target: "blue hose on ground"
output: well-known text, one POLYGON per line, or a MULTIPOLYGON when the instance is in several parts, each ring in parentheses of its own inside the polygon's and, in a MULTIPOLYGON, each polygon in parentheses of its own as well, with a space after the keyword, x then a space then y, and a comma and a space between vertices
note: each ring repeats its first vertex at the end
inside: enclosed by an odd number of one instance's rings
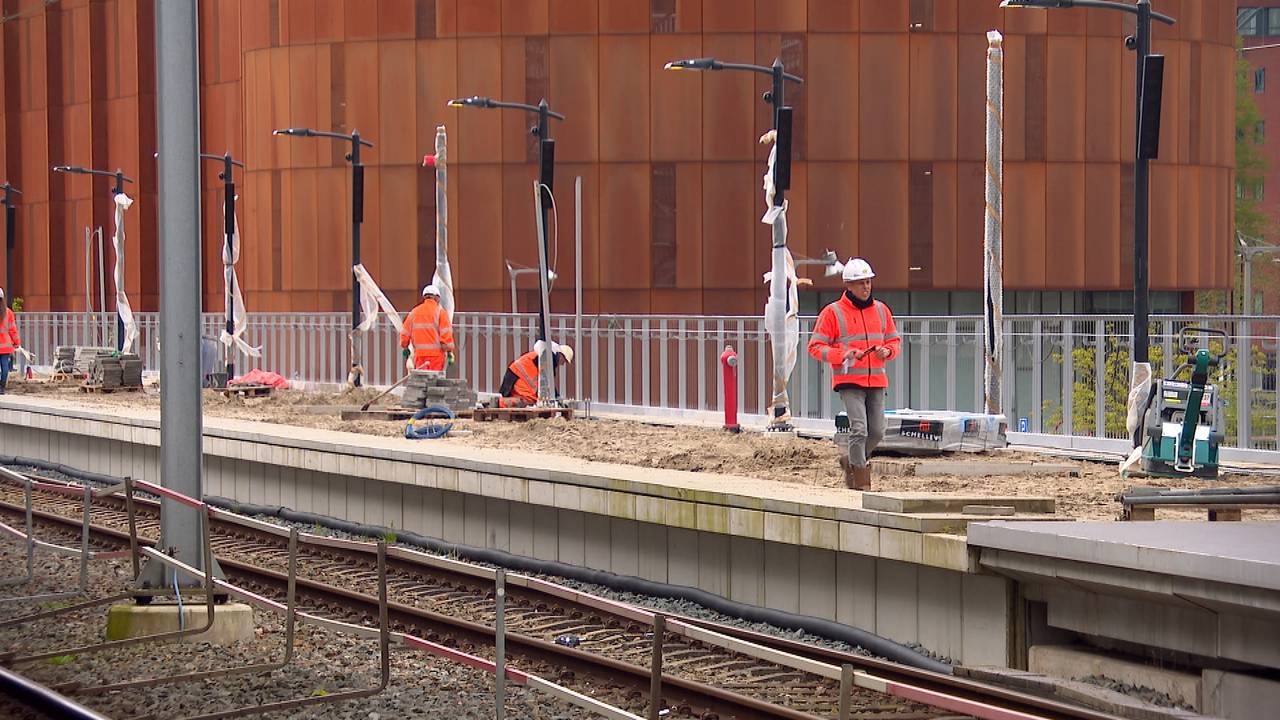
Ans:
MULTIPOLYGON (((893 661, 932 672, 952 675, 953 667, 914 649, 868 631, 834 621, 736 602, 697 588, 651 581, 554 561, 546 561, 492 549, 447 542, 408 531, 358 523, 328 516, 296 511, 285 507, 248 504, 217 496, 208 496, 203 499, 211 505, 241 514, 275 517, 291 522, 322 526, 356 535, 381 537, 394 532, 398 541, 431 552, 489 564, 521 572, 562 577, 603 586, 617 591, 691 602, 728 616, 806 632, 813 635, 861 647, 870 652, 893 661)), ((0 456, 0 464, 28 466, 54 471, 76 478, 110 484, 120 482, 119 478, 79 470, 57 463, 11 456, 0 456)))
POLYGON ((410 422, 406 425, 404 434, 407 439, 437 439, 445 436, 452 428, 455 415, 449 408, 442 406, 429 406, 414 413, 410 422), (445 419, 451 422, 437 424, 433 422, 421 428, 417 427, 414 422, 425 419, 430 420, 445 419))

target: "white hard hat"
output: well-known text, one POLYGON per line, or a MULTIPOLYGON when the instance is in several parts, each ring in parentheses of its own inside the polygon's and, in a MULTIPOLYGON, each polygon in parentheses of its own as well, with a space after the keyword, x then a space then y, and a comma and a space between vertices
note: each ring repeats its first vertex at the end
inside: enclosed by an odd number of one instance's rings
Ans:
POLYGON ((558 345, 555 349, 556 352, 564 357, 566 363, 573 363, 574 351, 569 345, 558 345))
POLYGON ((430 295, 436 296, 440 296, 440 292, 438 288, 435 284, 429 284, 424 286, 422 290, 422 294, 424 297, 430 295))
POLYGON ((1 298, 5 297, 5 293, 3 288, 0 288, 0 298, 1 298))
POLYGON ((845 282, 864 280, 874 278, 875 274, 868 262, 861 258, 851 258, 844 266, 841 279, 845 282))

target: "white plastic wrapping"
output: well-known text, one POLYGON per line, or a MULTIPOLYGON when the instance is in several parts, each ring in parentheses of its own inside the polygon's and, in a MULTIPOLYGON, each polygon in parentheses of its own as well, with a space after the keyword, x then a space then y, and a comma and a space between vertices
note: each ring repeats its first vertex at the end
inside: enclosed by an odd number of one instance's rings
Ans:
MULTIPOLYGON (((799 340, 798 295, 794 260, 786 245, 787 232, 786 201, 779 208, 773 205, 776 189, 774 183, 774 170, 777 159, 777 147, 774 143, 763 180, 763 186, 767 209, 760 222, 772 226, 773 269, 763 277, 771 289, 764 311, 765 326, 770 338, 772 361, 772 392, 769 416, 772 422, 784 423, 790 420, 788 383, 797 361, 799 340), (785 288, 779 293, 773 283, 778 282, 779 269, 784 276, 785 288), (786 407, 788 412, 781 416, 774 416, 774 407, 786 407)), ((776 142, 776 132, 770 131, 761 138, 761 142, 776 142)))
POLYGON ((125 261, 124 246, 125 240, 124 215, 134 201, 124 193, 119 193, 114 196, 115 210, 115 230, 113 238, 115 257, 114 280, 115 278, 117 312, 123 324, 125 333, 121 347, 123 352, 134 352, 134 346, 139 334, 137 323, 133 315, 125 290, 125 261))
POLYGON ((363 320, 357 328, 358 332, 367 332, 375 325, 379 316, 379 308, 387 314, 389 320, 399 333, 404 331, 403 319, 362 264, 353 266, 353 270, 360 285, 363 320))
POLYGON ((240 236, 238 228, 238 218, 233 218, 232 241, 230 250, 223 244, 222 258, 224 266, 224 288, 233 309, 233 330, 230 334, 224 328, 220 335, 220 341, 228 348, 235 347, 250 357, 261 357, 261 348, 252 346, 241 338, 247 327, 247 314, 235 266, 240 256, 240 236))
POLYGON ((436 268, 432 281, 440 291, 440 304, 452 322, 455 306, 453 281, 448 256, 448 240, 447 213, 448 209, 447 192, 447 146, 445 126, 437 126, 435 151, 437 220, 436 225, 436 268))
POLYGON ((1142 423, 1146 399, 1150 391, 1152 370, 1150 363, 1133 363, 1130 387, 1127 400, 1127 408, 1126 427, 1130 438, 1134 437, 1135 433, 1142 423))

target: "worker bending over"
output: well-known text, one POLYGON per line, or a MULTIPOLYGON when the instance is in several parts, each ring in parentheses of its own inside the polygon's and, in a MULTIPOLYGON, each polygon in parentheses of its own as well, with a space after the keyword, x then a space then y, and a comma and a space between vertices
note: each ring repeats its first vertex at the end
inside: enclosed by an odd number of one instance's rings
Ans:
POLYGON ((428 284, 422 290, 423 301, 409 313, 399 337, 403 355, 407 360, 410 356, 409 343, 413 344, 413 368, 421 370, 444 371, 447 363, 452 364, 455 360, 455 346, 451 322, 447 312, 439 304, 439 291, 435 284, 428 284))
POLYGON ((3 309, 3 320, 0 320, 0 394, 5 394, 7 390, 7 382, 9 374, 13 369, 13 357, 22 344, 17 327, 15 313, 4 303, 5 297, 4 290, 0 287, 0 305, 3 309))
POLYGON ((848 417, 848 433, 837 427, 836 440, 846 487, 859 490, 871 489, 871 478, 867 459, 885 435, 884 394, 888 384, 885 362, 899 355, 901 343, 892 314, 886 305, 872 297, 872 279, 875 275, 870 265, 863 258, 853 258, 844 267, 842 275, 846 290, 837 301, 824 307, 817 319, 807 350, 817 360, 834 366, 833 388, 840 396, 848 417))
MULTIPOLYGON (((536 405, 538 398, 539 358, 539 350, 535 349, 521 356, 508 366, 499 390, 498 407, 510 408, 536 405)), ((571 363, 574 355, 573 350, 567 345, 554 345, 553 366, 557 369, 563 364, 571 363)))

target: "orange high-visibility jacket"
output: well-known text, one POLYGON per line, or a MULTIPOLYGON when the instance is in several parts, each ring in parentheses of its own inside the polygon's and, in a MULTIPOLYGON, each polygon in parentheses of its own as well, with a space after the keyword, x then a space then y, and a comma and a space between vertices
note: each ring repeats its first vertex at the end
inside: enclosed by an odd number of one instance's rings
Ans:
POLYGON ((15 315, 12 310, 8 308, 4 308, 4 317, 2 322, 0 322, 0 354, 13 354, 17 347, 21 346, 21 341, 17 327, 15 315))
POLYGON ((435 299, 426 298, 412 310, 404 323, 404 329, 400 336, 400 346, 406 349, 411 341, 414 347, 414 367, 423 367, 429 363, 436 369, 443 369, 445 353, 455 351, 452 326, 447 314, 435 299))
POLYGON ((531 351, 521 356, 511 364, 508 369, 517 376, 510 397, 518 398, 529 404, 534 404, 538 401, 537 388, 539 369, 537 363, 538 355, 537 351, 531 351))
POLYGON ((890 351, 889 360, 900 353, 901 341, 892 314, 884 303, 874 299, 871 307, 860 309, 853 305, 847 294, 842 294, 839 300, 824 307, 816 322, 807 351, 816 359, 834 366, 833 388, 848 384, 884 388, 889 385, 884 362, 877 353, 869 352, 846 368, 843 364, 845 352, 850 349, 864 350, 873 347, 884 347, 890 351))

